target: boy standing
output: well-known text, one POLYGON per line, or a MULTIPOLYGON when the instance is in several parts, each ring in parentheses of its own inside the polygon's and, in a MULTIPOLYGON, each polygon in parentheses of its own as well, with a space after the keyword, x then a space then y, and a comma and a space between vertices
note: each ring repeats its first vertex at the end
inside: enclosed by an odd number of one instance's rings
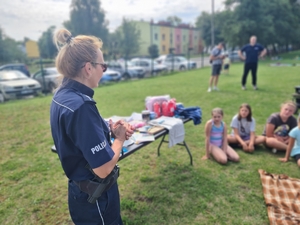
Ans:
POLYGON ((214 87, 213 90, 220 90, 217 88, 218 80, 222 67, 223 60, 224 56, 222 54, 223 47, 223 43, 221 41, 211 52, 210 58, 212 65, 212 73, 210 78, 208 92, 211 92, 212 90, 212 86, 214 83, 214 87))

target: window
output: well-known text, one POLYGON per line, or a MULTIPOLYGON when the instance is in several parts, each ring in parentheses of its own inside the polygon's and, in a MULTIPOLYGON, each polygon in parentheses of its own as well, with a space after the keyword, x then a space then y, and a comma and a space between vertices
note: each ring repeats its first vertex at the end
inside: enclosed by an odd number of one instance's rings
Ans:
POLYGON ((180 41, 180 37, 181 36, 177 35, 177 41, 180 41))
POLYGON ((162 34, 162 40, 165 40, 165 34, 162 34))
POLYGON ((42 76, 41 71, 37 72, 34 76, 34 78, 38 78, 42 76))
POLYGON ((183 37, 183 41, 185 41, 185 34, 183 37))
POLYGON ((159 34, 155 33, 155 40, 158 40, 158 35, 159 34))
POLYGON ((165 45, 163 45, 162 48, 163 52, 165 52, 165 45))
POLYGON ((143 61, 141 61, 140 64, 140 66, 144 67, 148 67, 149 65, 147 62, 143 61))

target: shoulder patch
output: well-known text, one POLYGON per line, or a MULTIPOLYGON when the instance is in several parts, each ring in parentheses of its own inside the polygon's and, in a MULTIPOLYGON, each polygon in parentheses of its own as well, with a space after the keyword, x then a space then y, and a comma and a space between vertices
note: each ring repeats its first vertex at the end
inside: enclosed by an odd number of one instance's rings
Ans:
POLYGON ((97 103, 92 99, 94 98, 92 98, 87 95, 83 94, 79 92, 76 93, 80 96, 81 96, 84 102, 90 102, 97 103))

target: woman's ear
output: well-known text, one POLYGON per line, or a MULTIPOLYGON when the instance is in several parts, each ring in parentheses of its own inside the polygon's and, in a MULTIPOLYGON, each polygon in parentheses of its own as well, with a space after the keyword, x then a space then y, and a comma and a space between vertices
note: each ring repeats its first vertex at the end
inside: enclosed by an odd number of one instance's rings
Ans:
POLYGON ((92 64, 89 62, 87 62, 84 67, 84 75, 88 80, 92 75, 92 64))

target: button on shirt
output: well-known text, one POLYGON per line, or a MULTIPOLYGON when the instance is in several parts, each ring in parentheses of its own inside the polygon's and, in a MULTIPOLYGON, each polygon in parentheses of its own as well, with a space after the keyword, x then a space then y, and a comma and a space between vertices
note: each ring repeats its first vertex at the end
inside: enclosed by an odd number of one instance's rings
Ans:
POLYGON ((241 52, 245 52, 246 54, 246 58, 245 63, 257 63, 258 61, 258 57, 261 51, 263 51, 264 47, 262 45, 258 44, 252 45, 248 44, 244 46, 243 46, 241 50, 241 52))
POLYGON ((88 87, 72 79, 64 79, 62 84, 55 94, 51 103, 50 114, 51 130, 55 145, 63 168, 67 177, 72 180, 79 181, 93 178, 94 176, 90 170, 86 166, 88 162, 91 168, 96 168, 106 163, 112 159, 115 154, 111 148, 109 125, 103 120, 96 107, 96 102, 92 99, 94 91, 88 87))

